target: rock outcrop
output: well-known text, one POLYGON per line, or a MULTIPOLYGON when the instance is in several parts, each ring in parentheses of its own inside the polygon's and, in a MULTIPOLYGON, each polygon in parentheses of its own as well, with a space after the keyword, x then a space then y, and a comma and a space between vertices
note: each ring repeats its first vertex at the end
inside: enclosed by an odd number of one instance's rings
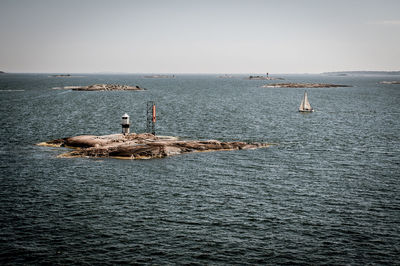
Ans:
POLYGON ((72 75, 70 74, 58 74, 54 75, 50 75, 49 77, 72 77, 72 75))
POLYGON ((284 78, 277 77, 261 76, 250 76, 247 78, 245 79, 254 80, 284 80, 284 78))
POLYGON ((329 84, 319 83, 276 83, 272 84, 266 84, 261 87, 268 88, 322 88, 341 87, 352 87, 348 85, 329 84))
POLYGON ((382 81, 379 83, 384 84, 390 84, 395 85, 396 84, 400 84, 400 81, 382 81))
POLYGON ((223 142, 215 140, 208 140, 204 141, 194 140, 180 140, 174 137, 155 136, 147 133, 139 134, 132 133, 128 135, 117 134, 101 136, 88 135, 78 136, 54 140, 37 144, 43 146, 75 148, 73 151, 61 155, 58 157, 111 157, 123 159, 140 159, 163 158, 169 156, 193 152, 203 152, 235 150, 260 148, 270 146, 264 143, 230 142, 223 142))
POLYGON ((77 87, 73 87, 72 90, 79 91, 118 91, 137 90, 145 90, 145 89, 138 86, 131 86, 115 84, 95 84, 93 85, 77 87))

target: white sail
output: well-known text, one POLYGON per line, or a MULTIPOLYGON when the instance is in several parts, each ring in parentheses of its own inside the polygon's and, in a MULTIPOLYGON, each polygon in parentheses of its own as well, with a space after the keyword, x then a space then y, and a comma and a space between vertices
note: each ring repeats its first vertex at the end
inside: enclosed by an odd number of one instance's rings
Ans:
POLYGON ((313 111, 313 110, 308 100, 307 93, 305 92, 299 108, 299 111, 313 111))
POLYGON ((304 110, 304 98, 303 98, 300 105, 299 110, 302 111, 304 110))
POLYGON ((305 91, 304 98, 304 109, 307 110, 312 110, 312 108, 308 100, 307 94, 305 91))

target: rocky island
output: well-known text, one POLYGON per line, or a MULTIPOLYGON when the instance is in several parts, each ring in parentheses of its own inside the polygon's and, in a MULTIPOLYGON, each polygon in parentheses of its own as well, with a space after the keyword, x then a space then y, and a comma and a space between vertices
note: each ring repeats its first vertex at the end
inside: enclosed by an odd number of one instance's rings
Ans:
POLYGON ((223 142, 215 140, 180 140, 174 137, 157 136, 147 133, 138 134, 132 133, 127 135, 119 134, 115 134, 102 136, 86 135, 71 137, 44 142, 36 144, 42 146, 74 148, 74 150, 70 152, 62 154, 58 157, 82 157, 105 158, 109 157, 123 159, 142 159, 163 158, 169 156, 187 153, 196 152, 226 151, 231 150, 253 149, 266 147, 270 146, 266 143, 228 142, 223 142))
POLYGON ((284 78, 277 77, 261 76, 250 76, 247 78, 245 79, 252 80, 284 80, 284 78))
POLYGON ((157 78, 161 79, 168 78, 175 78, 175 75, 147 75, 143 77, 146 78, 153 78, 157 79, 157 78))
POLYGON ((1 71, 0 70, 0 74, 5 74, 5 72, 1 71))
POLYGON ((72 75, 70 74, 57 74, 53 75, 48 76, 50 77, 72 77, 72 75))
POLYGON ((400 81, 382 81, 379 83, 384 84, 390 84, 395 85, 396 84, 400 84, 400 81))
POLYGON ((268 88, 323 88, 342 87, 352 87, 348 85, 329 84, 319 83, 276 83, 272 84, 266 84, 261 87, 268 88))
POLYGON ((115 84, 93 84, 95 85, 83 86, 70 86, 62 87, 62 89, 71 89, 75 91, 126 91, 135 90, 133 91, 141 90, 145 90, 145 89, 138 86, 131 86, 115 84))

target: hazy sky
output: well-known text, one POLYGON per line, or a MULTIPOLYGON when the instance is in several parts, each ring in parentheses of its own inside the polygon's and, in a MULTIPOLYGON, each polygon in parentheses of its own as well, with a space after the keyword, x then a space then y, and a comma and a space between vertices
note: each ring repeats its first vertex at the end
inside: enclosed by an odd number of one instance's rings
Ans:
POLYGON ((260 1, 254 0, 230 1, 206 0, 192 1, 112 0, 108 1, 70 0, 0 0, 0 70, 11 72, 65 72, 69 73, 108 72, 155 73, 315 73, 327 71, 350 70, 400 70, 400 0, 326 0, 260 1))

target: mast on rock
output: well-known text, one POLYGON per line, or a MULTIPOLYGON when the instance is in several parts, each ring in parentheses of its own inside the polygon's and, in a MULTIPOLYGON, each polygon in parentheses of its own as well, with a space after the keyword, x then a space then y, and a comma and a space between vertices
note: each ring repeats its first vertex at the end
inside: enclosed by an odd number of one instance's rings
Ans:
POLYGON ((154 102, 152 101, 148 101, 147 104, 147 125, 146 130, 147 128, 147 133, 151 133, 151 134, 155 135, 155 131, 156 115, 156 106, 154 102))

